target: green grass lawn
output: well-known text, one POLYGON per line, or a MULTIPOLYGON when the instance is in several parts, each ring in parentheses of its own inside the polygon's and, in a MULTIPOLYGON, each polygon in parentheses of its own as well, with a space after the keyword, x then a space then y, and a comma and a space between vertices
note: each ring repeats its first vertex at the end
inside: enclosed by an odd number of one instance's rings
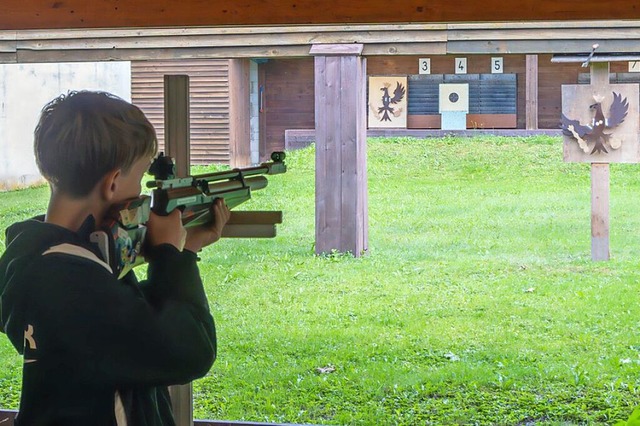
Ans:
MULTIPOLYGON (((591 262, 590 245, 590 165, 562 163, 562 141, 554 137, 519 138, 370 139, 368 143, 369 253, 361 259, 335 253, 325 256, 314 256, 314 148, 288 153, 288 173, 270 178, 268 187, 238 209, 283 209, 285 218, 274 240, 224 240, 203 252, 201 268, 219 332, 219 358, 208 375, 194 383, 195 418, 342 425, 439 425, 448 424, 545 425, 612 424, 629 416, 640 400, 640 270, 640 165, 611 165, 610 236, 611 261, 591 262)), ((42 188, 0 194, 0 227, 43 211, 49 190, 42 188)), ((4 336, 0 340, 0 408, 18 408, 21 362, 4 336)))

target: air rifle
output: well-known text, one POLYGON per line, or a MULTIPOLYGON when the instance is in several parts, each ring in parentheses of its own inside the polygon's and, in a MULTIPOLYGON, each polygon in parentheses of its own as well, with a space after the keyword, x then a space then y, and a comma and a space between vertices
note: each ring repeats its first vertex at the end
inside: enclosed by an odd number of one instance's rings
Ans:
MULTIPOLYGON (((228 208, 232 209, 250 199, 252 191, 265 188, 269 182, 264 175, 280 174, 286 172, 285 152, 274 152, 271 156, 271 161, 255 166, 180 178, 175 176, 175 165, 173 159, 161 153, 150 166, 149 172, 155 178, 145 185, 152 190, 151 196, 144 195, 113 208, 99 230, 92 233, 89 239, 99 247, 105 261, 109 264, 116 275, 121 278, 136 266, 144 263, 144 241, 146 233, 146 225, 151 211, 159 215, 167 215, 176 209, 181 209, 183 226, 187 228, 205 224, 213 220, 211 213, 211 206, 216 199, 223 198, 228 208)), ((282 223, 282 211, 249 211, 241 212, 233 211, 223 230, 222 237, 262 238, 275 236, 275 223, 282 223)))

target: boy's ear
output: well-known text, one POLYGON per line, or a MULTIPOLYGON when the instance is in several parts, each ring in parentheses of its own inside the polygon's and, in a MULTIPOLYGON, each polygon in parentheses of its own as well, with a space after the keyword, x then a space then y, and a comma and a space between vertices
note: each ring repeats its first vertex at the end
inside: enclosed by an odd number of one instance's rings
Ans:
POLYGON ((118 189, 119 179, 121 172, 120 168, 109 172, 104 176, 100 183, 100 196, 106 201, 110 201, 113 199, 115 194, 118 189))

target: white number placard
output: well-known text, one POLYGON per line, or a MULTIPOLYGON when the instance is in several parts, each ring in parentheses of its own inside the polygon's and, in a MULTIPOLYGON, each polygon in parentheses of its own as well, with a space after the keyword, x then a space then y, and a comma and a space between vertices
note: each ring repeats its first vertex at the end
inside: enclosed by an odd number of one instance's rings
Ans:
POLYGON ((431 74, 431 63, 430 58, 420 58, 419 61, 419 74, 431 74))
POLYGON ((628 71, 631 72, 640 72, 640 61, 629 61, 628 66, 628 71))
POLYGON ((455 74, 467 74, 467 58, 455 58, 455 74))
POLYGON ((501 57, 492 57, 491 60, 491 73, 494 74, 501 74, 504 72, 503 69, 503 58, 501 57))

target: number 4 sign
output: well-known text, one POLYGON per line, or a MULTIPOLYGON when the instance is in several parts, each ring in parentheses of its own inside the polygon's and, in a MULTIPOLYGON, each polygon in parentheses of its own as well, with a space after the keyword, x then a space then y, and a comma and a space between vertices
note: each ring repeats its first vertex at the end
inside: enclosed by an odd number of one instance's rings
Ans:
POLYGON ((628 66, 628 71, 631 72, 640 72, 640 61, 629 61, 628 66))
POLYGON ((467 58, 455 58, 455 74, 466 74, 467 72, 467 58))

